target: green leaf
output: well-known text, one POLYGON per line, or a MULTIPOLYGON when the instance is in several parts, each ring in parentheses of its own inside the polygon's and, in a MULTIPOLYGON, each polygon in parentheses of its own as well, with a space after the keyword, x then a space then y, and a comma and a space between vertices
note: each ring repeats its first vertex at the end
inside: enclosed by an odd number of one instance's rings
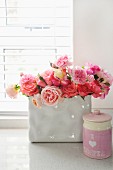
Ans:
POLYGON ((20 86, 17 84, 16 83, 15 88, 16 90, 20 90, 20 86))
POLYGON ((44 82, 46 83, 43 77, 39 75, 41 74, 38 74, 38 75, 39 79, 44 82))
POLYGON ((58 69, 60 67, 58 67, 54 64, 50 62, 50 66, 53 68, 58 69))
POLYGON ((54 64, 50 62, 50 66, 52 67, 53 65, 54 64))
POLYGON ((86 67, 82 66, 83 69, 86 67))
POLYGON ((81 97, 84 101, 85 97, 85 96, 81 96, 81 97))
POLYGON ((102 82, 105 80, 102 78, 101 77, 99 81, 102 82))
POLYGON ((24 96, 29 97, 29 96, 23 93, 21 94, 24 96))
POLYGON ((71 76, 69 75, 67 75, 67 79, 71 80, 71 76))
POLYGON ((42 89, 38 84, 37 87, 39 91, 40 94, 42 90, 42 89))
POLYGON ((110 86, 110 85, 107 81, 105 84, 106 86, 110 86))
POLYGON ((99 77, 95 74, 94 77, 96 81, 99 77))

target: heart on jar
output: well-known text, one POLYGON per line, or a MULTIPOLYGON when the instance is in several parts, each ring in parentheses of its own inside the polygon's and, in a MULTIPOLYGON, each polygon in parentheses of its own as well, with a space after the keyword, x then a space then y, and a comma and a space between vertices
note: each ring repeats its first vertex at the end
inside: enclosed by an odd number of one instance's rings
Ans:
POLYGON ((96 141, 89 141, 89 145, 92 147, 95 147, 96 145, 96 141))

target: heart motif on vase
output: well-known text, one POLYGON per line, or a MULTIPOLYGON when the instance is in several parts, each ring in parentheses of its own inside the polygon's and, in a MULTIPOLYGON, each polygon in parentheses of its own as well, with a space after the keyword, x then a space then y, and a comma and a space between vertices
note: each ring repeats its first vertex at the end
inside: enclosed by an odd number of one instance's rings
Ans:
POLYGON ((96 145, 96 141, 89 141, 89 145, 92 147, 95 147, 96 145))

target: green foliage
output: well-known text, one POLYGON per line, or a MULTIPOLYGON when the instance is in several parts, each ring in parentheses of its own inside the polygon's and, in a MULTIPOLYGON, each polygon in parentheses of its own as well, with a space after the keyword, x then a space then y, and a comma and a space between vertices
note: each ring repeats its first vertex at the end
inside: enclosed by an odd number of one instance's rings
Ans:
POLYGON ((94 77, 96 81, 99 77, 95 74, 94 77))

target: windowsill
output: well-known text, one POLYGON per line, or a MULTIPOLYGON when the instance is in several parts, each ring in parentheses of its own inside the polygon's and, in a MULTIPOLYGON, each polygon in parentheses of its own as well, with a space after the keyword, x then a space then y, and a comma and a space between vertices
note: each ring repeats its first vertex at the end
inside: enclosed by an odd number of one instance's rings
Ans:
POLYGON ((10 128, 16 128, 14 129, 19 128, 28 128, 28 116, 5 116, 1 115, 0 118, 0 126, 1 130, 3 128, 9 129, 10 128))
MULTIPOLYGON (((20 112, 16 112, 16 115, 11 115, 15 113, 11 112, 12 113, 7 112, 1 113, 0 111, 0 129, 24 129, 28 128, 29 124, 28 116, 28 112, 20 112), (19 114, 21 113, 21 115, 19 114)), ((113 114, 113 109, 98 109, 101 110, 102 113, 107 113, 111 115, 112 116, 112 120, 111 123, 113 128, 113 117, 112 112, 113 114)))

